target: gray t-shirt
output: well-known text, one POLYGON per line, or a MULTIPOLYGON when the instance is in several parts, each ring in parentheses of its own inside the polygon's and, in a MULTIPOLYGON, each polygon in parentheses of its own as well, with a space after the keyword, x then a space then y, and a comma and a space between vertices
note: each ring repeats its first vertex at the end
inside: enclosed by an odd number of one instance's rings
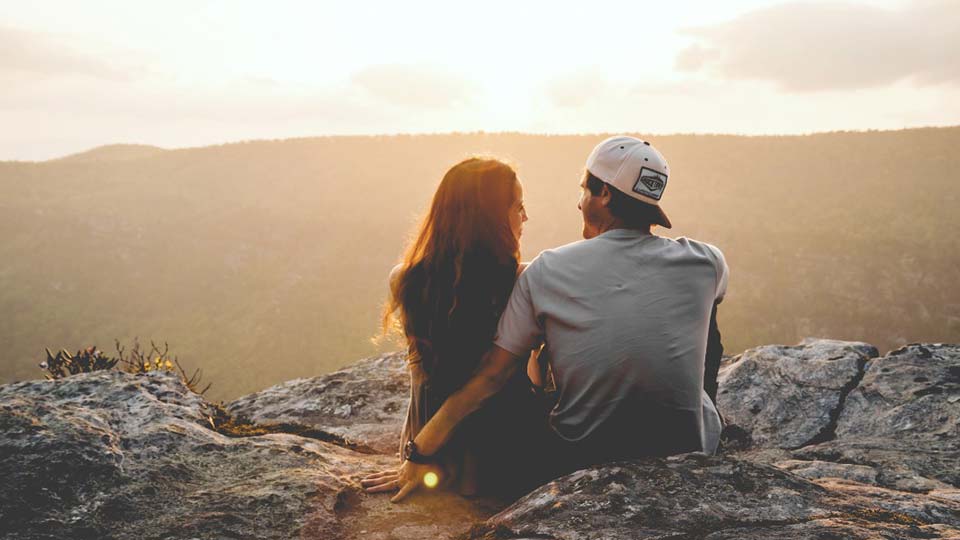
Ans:
POLYGON ((542 252, 520 276, 499 323, 495 344, 523 358, 541 342, 545 345, 540 357, 550 363, 558 393, 558 402, 550 414, 550 424, 557 434, 571 442, 585 439, 619 409, 641 401, 669 411, 687 411, 694 417, 700 433, 686 435, 699 437, 704 452, 714 453, 719 439, 720 423, 714 406, 702 388, 708 329, 713 304, 725 296, 729 271, 719 248, 687 238, 670 239, 635 230, 615 229, 594 237, 542 252))

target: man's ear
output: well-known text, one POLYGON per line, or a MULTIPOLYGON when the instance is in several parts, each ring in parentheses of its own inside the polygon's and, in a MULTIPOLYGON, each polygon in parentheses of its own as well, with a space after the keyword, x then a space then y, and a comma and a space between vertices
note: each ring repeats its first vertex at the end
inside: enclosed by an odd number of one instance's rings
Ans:
POLYGON ((608 184, 604 183, 601 188, 600 192, 597 196, 601 202, 602 206, 607 207, 612 199, 612 195, 610 191, 610 187, 608 184))

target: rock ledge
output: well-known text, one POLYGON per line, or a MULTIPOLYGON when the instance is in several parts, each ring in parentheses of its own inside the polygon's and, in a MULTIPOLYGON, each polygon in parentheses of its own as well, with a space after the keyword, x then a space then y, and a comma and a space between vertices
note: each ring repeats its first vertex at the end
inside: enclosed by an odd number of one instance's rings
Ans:
POLYGON ((709 457, 697 454, 606 464, 556 479, 508 506, 503 501, 473 500, 442 493, 425 493, 402 505, 391 505, 385 496, 367 496, 357 487, 360 476, 397 464, 395 451, 409 390, 402 355, 394 354, 371 358, 327 376, 289 381, 217 407, 190 391, 175 375, 164 373, 133 375, 108 370, 54 381, 29 381, 0 387, 0 538, 93 538, 406 539, 411 538, 696 539, 960 538, 960 345, 913 344, 881 357, 869 344, 809 339, 796 346, 766 346, 744 352, 721 369, 719 403, 728 423, 721 455, 709 457), (223 411, 252 423, 251 436, 228 436, 213 428, 223 411))

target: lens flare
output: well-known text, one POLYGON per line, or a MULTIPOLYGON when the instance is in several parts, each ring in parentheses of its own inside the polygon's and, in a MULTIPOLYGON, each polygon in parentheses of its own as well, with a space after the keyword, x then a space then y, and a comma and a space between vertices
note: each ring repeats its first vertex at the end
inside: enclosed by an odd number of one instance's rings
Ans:
POLYGON ((438 485, 439 481, 438 475, 433 472, 429 472, 424 475, 423 480, 424 485, 429 488, 434 488, 438 485))

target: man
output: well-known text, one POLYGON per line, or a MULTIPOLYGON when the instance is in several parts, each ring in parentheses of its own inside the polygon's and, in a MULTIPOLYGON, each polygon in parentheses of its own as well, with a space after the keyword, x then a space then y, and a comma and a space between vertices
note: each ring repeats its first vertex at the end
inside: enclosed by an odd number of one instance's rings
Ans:
POLYGON ((363 480, 369 491, 400 489, 392 501, 399 501, 426 480, 428 485, 437 479, 429 457, 442 446, 459 422, 492 396, 542 342, 541 360, 549 362, 557 390, 557 402, 550 412, 537 463, 546 466, 540 477, 544 479, 603 461, 653 455, 661 456, 694 451, 713 453, 719 441, 720 423, 713 401, 720 350, 714 314, 727 289, 728 269, 721 252, 711 245, 684 238, 674 240, 650 234, 652 225, 672 226, 659 204, 669 180, 668 163, 648 142, 621 136, 602 141, 588 157, 578 209, 583 213, 583 240, 541 253, 520 276, 499 323, 493 349, 471 381, 449 398, 406 448, 400 472, 379 475, 363 480), (704 357, 709 381, 704 391, 704 357))

